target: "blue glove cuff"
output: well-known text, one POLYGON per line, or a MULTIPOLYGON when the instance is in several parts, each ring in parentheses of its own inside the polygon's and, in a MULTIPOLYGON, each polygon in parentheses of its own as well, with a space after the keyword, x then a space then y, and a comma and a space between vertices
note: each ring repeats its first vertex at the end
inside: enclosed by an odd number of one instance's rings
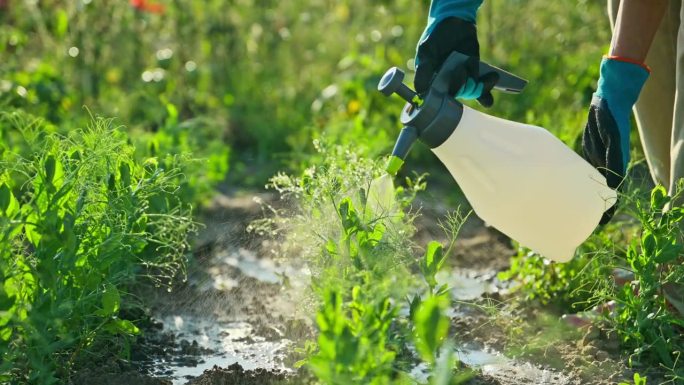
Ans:
POLYGON ((436 25, 445 18, 452 17, 456 17, 470 22, 475 23, 477 12, 483 1, 484 0, 432 0, 429 13, 427 25, 419 41, 419 45, 426 40, 436 25))
POLYGON ((600 70, 600 77, 598 82, 598 86, 595 96, 605 100, 612 115, 618 127, 620 135, 621 146, 623 157, 623 161, 626 166, 629 161, 630 153, 630 143, 629 139, 630 133, 630 120, 632 108, 636 102, 643 86, 649 76, 649 72, 645 66, 617 59, 605 57, 601 63, 600 70))
POLYGON ((636 102, 640 92, 649 75, 648 69, 641 65, 616 59, 608 58, 604 58, 601 63, 600 70, 600 75, 596 95, 608 101, 613 114, 618 113, 613 109, 626 109, 628 113, 636 102))

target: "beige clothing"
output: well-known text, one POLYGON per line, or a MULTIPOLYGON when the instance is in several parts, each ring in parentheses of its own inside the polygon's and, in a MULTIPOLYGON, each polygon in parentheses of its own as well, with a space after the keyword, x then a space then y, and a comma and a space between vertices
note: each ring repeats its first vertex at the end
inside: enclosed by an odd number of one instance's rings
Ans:
MULTIPOLYGON (((644 86, 634 109, 641 141, 651 174, 655 182, 664 185, 672 197, 675 193, 678 181, 684 176, 684 27, 681 22, 684 17, 684 8, 682 8, 682 0, 670 0, 669 7, 657 32, 645 62, 651 69, 651 74, 644 86)), ((671 283, 665 283, 663 293, 670 304, 676 308, 680 315, 684 315, 684 286, 671 283)), ((620 0, 609 0, 608 5, 611 26, 614 27, 620 0)), ((673 204, 684 204, 684 196, 673 204)))
MULTIPOLYGON (((669 7, 657 32, 645 62, 651 69, 651 74, 644 86, 634 109, 637 124, 646 159, 654 182, 662 184, 667 188, 670 195, 675 193, 677 181, 684 177, 684 99, 684 25, 680 22, 684 16, 684 8, 682 8, 682 0, 670 0, 669 7)), ((608 7, 611 25, 614 28, 619 6, 619 0, 608 0, 608 7)))

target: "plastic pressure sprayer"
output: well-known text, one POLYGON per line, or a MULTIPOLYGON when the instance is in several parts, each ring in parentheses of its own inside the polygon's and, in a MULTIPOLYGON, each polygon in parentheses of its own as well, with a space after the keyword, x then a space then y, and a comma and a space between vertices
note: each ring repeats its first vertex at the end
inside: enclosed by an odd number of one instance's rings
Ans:
MULTIPOLYGON (((469 60, 468 56, 455 52, 449 56, 435 76, 428 91, 421 98, 403 82, 404 73, 395 67, 387 71, 378 85, 378 90, 387 96, 396 93, 407 101, 400 118, 404 127, 399 135, 387 166, 387 172, 394 176, 401 167, 413 143, 418 140, 429 146, 446 167, 459 185, 476 214, 487 223, 523 245, 554 261, 565 262, 572 258, 577 247, 588 238, 598 224, 602 214, 616 202, 616 192, 607 186, 604 176, 556 137, 543 128, 493 117, 465 106, 448 94, 450 75, 469 60)), ((528 81, 480 61, 479 68, 480 76, 494 70, 499 76, 494 88, 509 93, 520 93, 528 81)))

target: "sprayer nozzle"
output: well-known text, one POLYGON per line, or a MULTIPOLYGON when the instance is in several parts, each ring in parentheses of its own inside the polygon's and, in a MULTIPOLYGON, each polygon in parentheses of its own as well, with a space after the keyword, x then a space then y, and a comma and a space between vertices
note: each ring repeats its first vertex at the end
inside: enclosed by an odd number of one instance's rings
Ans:
POLYGON ((402 166, 404 162, 400 157, 393 155, 391 155, 387 163, 386 169, 385 169, 387 173, 393 176, 395 176, 399 170, 402 166))
POLYGON ((387 166, 386 171, 391 175, 395 175, 402 166, 404 162, 404 160, 407 156, 411 147, 418 137, 416 128, 409 126, 405 126, 401 131, 397 139, 387 166))

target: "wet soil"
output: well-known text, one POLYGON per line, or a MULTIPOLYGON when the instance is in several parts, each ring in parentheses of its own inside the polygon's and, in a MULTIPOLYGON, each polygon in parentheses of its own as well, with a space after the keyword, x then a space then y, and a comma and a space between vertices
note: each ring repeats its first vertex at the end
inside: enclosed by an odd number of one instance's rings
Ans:
POLYGON ((250 370, 245 370, 237 363, 224 368, 215 366, 198 377, 189 381, 186 385, 274 385, 295 384, 299 385, 314 384, 313 379, 304 373, 293 374, 289 372, 274 370, 270 371, 262 369, 250 370))
MULTIPOLYGON (((122 367, 121 362, 90 369, 74 377, 73 384, 124 384, 129 385, 224 384, 308 384, 314 381, 305 374, 292 369, 299 358, 294 348, 315 335, 311 320, 314 309, 306 290, 309 274, 306 267, 289 260, 287 264, 272 259, 274 244, 244 230, 251 221, 264 215, 260 201, 274 202, 274 196, 266 194, 218 195, 207 210, 203 222, 206 226, 196 241, 195 262, 188 270, 188 281, 175 286, 173 292, 150 288, 139 294, 151 307, 152 323, 145 328, 143 337, 132 349, 132 361, 122 367)), ((480 373, 469 384, 610 384, 632 375, 620 365, 619 348, 611 336, 599 330, 565 330, 557 314, 546 314, 533 310, 521 311, 510 304, 506 283, 496 279, 496 273, 507 268, 510 256, 515 252, 507 238, 472 215, 461 231, 455 252, 450 258, 451 271, 438 275, 438 280, 450 285, 455 302, 451 311, 453 337, 458 343, 459 360, 480 373)), ((415 239, 418 244, 447 238, 436 220, 454 209, 458 203, 443 203, 429 195, 416 203, 422 207, 415 239)), ((416 378, 420 378, 422 368, 416 367, 416 378)))
POLYGON ((269 242, 248 233, 246 229, 251 221, 263 215, 260 201, 273 199, 270 195, 227 197, 220 194, 213 202, 204 221, 206 228, 197 241, 198 247, 194 265, 189 268, 187 282, 170 292, 154 291, 146 294, 146 303, 153 304, 152 312, 163 324, 163 330, 186 340, 203 351, 198 360, 190 362, 179 362, 160 357, 153 357, 153 372, 166 374, 173 384, 184 384, 191 379, 205 383, 227 384, 238 383, 250 384, 252 380, 267 384, 298 380, 300 384, 303 378, 291 368, 299 358, 293 351, 295 346, 314 336, 309 317, 310 309, 304 283, 308 281, 308 272, 305 266, 292 264, 284 265, 274 259, 263 257, 272 246, 269 242), (241 378, 240 382, 232 382, 232 378, 241 378))
MULTIPOLYGON (((502 384, 615 384, 622 381, 630 382, 633 375, 625 366, 617 336, 596 326, 581 328, 570 326, 561 320, 562 314, 548 312, 538 309, 520 309, 508 293, 508 283, 499 281, 495 275, 509 267, 509 258, 517 252, 512 248, 510 239, 495 229, 488 226, 475 215, 471 215, 461 230, 458 238, 456 250, 451 257, 450 264, 455 267, 452 272, 438 274, 439 283, 447 283, 452 289, 452 297, 456 299, 451 311, 453 338, 460 343, 460 358, 464 363, 481 370, 482 374, 494 378, 502 384)), ((416 238, 423 243, 433 239, 445 242, 447 238, 435 218, 442 218, 456 207, 467 210, 469 206, 465 200, 446 203, 440 199, 442 194, 428 195, 418 200, 422 207, 422 214, 417 220, 418 233, 416 238)))
POLYGON ((138 385, 171 385, 171 381, 166 379, 150 376, 146 374, 138 372, 134 370, 123 370, 116 365, 111 367, 101 368, 94 367, 82 370, 75 375, 71 383, 77 385, 88 385, 92 384, 107 385, 117 385, 121 384, 138 385))

